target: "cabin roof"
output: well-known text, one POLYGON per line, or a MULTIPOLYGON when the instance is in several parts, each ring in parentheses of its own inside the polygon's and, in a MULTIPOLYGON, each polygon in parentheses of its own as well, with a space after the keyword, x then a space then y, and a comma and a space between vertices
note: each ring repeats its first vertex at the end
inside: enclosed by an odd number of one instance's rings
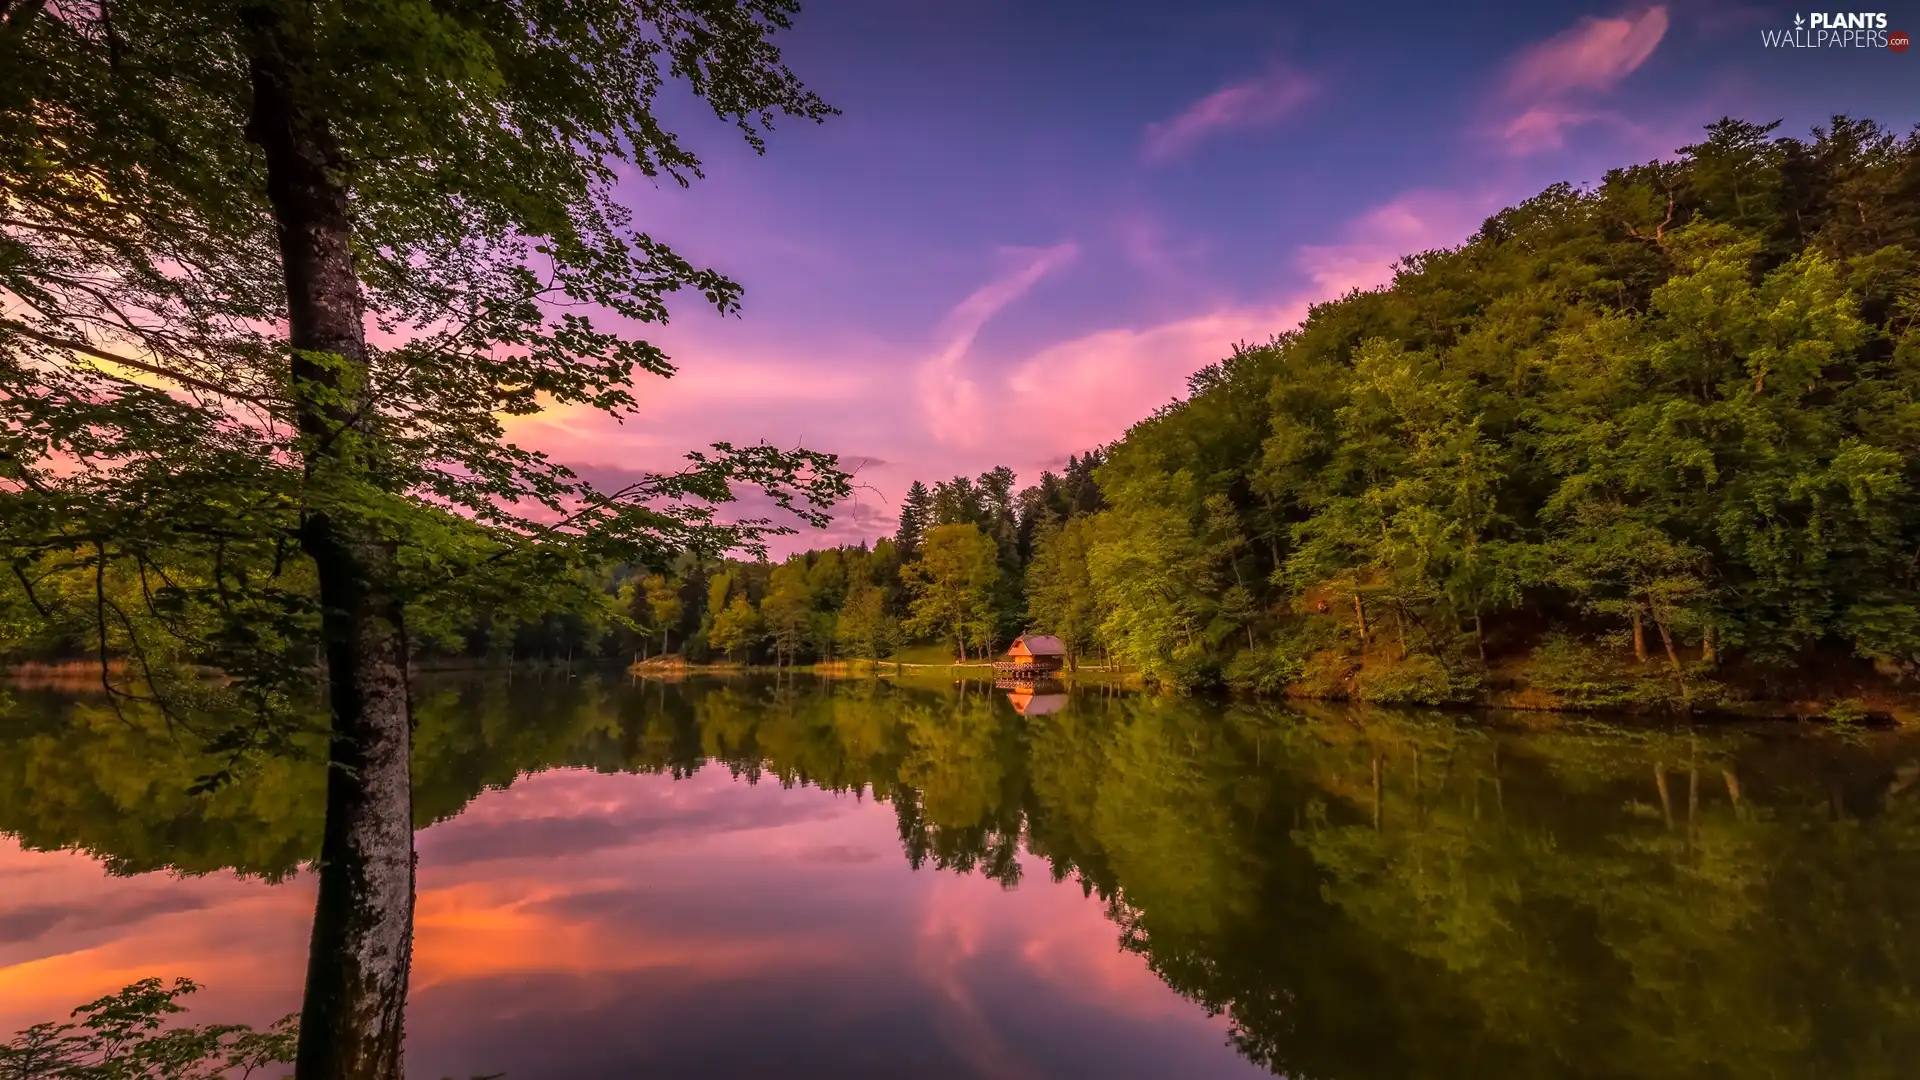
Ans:
POLYGON ((1067 650, 1064 644, 1059 638, 1048 635, 1023 635, 1015 640, 1009 648, 1009 655, 1050 656, 1064 656, 1067 650))

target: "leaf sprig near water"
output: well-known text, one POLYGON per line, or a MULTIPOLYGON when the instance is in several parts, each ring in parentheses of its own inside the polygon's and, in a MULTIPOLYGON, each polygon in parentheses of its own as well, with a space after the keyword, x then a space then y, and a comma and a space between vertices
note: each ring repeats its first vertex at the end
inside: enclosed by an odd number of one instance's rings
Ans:
POLYGON ((297 1015, 290 1014, 263 1031, 241 1024, 167 1026, 170 1018, 187 1010, 178 1000, 200 989, 190 978, 176 978, 169 986, 158 978, 148 978, 74 1009, 68 1022, 35 1024, 0 1046, 0 1080, 246 1080, 274 1065, 292 1063, 298 1036, 297 1015))

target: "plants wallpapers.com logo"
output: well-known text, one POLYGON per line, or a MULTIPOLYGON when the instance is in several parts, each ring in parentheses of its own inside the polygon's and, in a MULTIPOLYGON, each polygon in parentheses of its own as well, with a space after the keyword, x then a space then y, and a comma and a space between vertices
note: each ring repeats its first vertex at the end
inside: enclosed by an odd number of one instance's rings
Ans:
POLYGON ((1877 48, 1896 53, 1905 53, 1911 47, 1911 35, 1905 31, 1889 29, 1888 15, 1883 12, 1815 12, 1810 14, 1795 13, 1792 27, 1762 30, 1763 46, 1769 48, 1877 48))

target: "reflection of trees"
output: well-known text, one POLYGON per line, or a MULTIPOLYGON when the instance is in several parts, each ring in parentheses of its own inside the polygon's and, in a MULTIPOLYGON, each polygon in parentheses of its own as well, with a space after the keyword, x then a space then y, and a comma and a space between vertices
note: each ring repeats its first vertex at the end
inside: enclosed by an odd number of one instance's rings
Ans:
POLYGON ((1328 897, 1368 938, 1434 964, 1472 1004, 1482 1032, 1553 1054, 1542 1066, 1572 1076, 1890 1075, 1920 1047, 1920 1028, 1901 988, 1920 954, 1899 932, 1920 891, 1898 868, 1920 838, 1913 808, 1897 801, 1871 823, 1838 820, 1811 773, 1857 774, 1871 783, 1874 761, 1833 742, 1801 747, 1791 763, 1767 757, 1778 750, 1745 737, 1571 732, 1497 737, 1453 723, 1373 717, 1311 760, 1330 793, 1296 838, 1326 872, 1328 897))
MULTIPOLYGON (((128 874, 164 869, 193 874, 229 869, 277 881, 315 858, 320 842, 325 761, 317 739, 301 747, 301 755, 266 755, 243 764, 231 782, 195 794, 195 781, 227 762, 201 754, 189 735, 169 730, 159 718, 124 705, 119 713, 95 699, 19 693, 0 721, 0 830, 34 849, 80 849, 100 859, 111 872, 128 874)), ((571 761, 571 755, 603 733, 606 715, 598 687, 590 682, 527 684, 516 687, 478 683, 423 693, 415 708, 414 813, 418 828, 455 815, 483 788, 510 784, 522 771, 571 761)))
MULTIPOLYGON (((1333 710, 1299 713, 1130 696, 1084 698, 1048 717, 1018 718, 1000 697, 961 687, 935 692, 867 682, 624 687, 578 681, 460 686, 427 696, 416 740, 419 823, 455 814, 478 791, 553 764, 682 775, 716 764, 752 781, 810 785, 892 801, 908 860, 1018 882, 1022 846, 1104 903, 1120 939, 1174 989, 1229 1019, 1234 1042, 1255 1062, 1295 1077, 1572 1076, 1576 1077, 1893 1076, 1920 1054, 1920 1017, 1907 990, 1919 981, 1920 772, 1910 737, 1840 739, 1613 729, 1575 723, 1506 731, 1438 715, 1333 710)), ((29 699, 0 740, 0 826, 38 847, 83 847, 125 871, 163 866, 283 874, 316 848, 318 766, 268 762, 211 795, 185 794, 203 768, 160 733, 125 726, 101 709, 29 699)))

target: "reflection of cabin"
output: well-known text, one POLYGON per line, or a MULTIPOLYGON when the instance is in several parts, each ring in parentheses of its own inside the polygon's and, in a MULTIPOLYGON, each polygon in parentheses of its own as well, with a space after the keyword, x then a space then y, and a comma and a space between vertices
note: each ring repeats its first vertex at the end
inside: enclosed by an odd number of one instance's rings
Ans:
POLYGON ((1069 702, 1069 696, 1060 690, 1059 684, 1043 685, 1039 687, 1042 692, 1036 693, 1036 686, 1031 682, 1021 682, 1013 687, 1008 698, 1016 713, 1023 717, 1041 716, 1057 712, 1069 702))
POLYGON ((1023 635, 1014 640, 1004 659, 995 663, 994 668, 997 677, 1030 678, 1060 671, 1065 661, 1066 647, 1059 638, 1046 635, 1023 635))

